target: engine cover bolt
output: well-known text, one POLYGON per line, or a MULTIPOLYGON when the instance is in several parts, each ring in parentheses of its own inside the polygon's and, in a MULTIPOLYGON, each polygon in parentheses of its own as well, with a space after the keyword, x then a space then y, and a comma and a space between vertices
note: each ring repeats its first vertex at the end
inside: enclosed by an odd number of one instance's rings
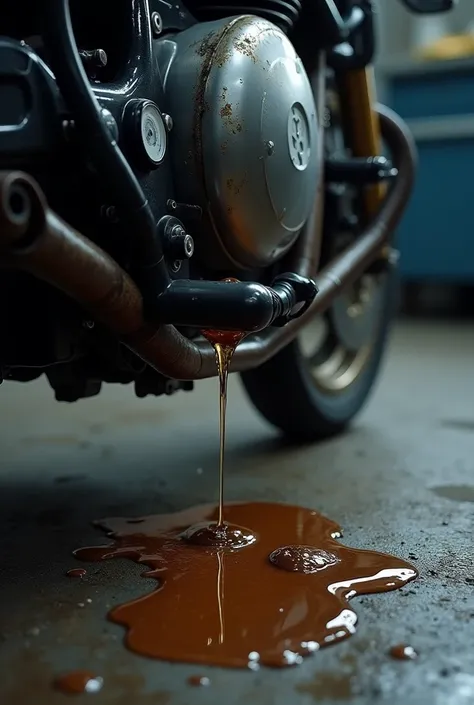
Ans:
POLYGON ((173 216, 164 216, 160 221, 158 225, 158 229, 163 240, 163 246, 168 259, 178 261, 191 258, 194 253, 194 240, 192 236, 187 233, 181 221, 173 216))
POLYGON ((94 69, 103 68, 107 65, 108 59, 106 51, 103 49, 100 48, 92 50, 84 50, 78 51, 84 66, 87 69, 94 69))
POLYGON ((272 140, 268 140, 265 144, 266 150, 268 156, 272 156, 274 152, 275 148, 275 144, 272 140))
POLYGON ((151 23, 153 34, 156 38, 158 36, 162 33, 163 27, 163 25, 161 15, 157 12, 153 12, 151 16, 151 23))
POLYGON ((173 258, 178 259, 190 259, 194 253, 194 241, 191 235, 186 232, 183 227, 176 225, 170 231, 168 236, 166 249, 173 258))
POLYGON ((173 120, 171 116, 165 113, 162 113, 162 118, 166 128, 169 133, 173 128, 173 120))

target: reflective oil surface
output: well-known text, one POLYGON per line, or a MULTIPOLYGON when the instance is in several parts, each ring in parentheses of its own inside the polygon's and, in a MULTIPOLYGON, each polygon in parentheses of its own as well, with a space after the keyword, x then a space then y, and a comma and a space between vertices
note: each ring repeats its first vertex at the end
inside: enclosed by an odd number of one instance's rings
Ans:
POLYGON ((77 578, 79 579, 84 577, 87 573, 86 569, 80 568, 74 568, 69 570, 64 574, 68 577, 73 578, 77 578))
POLYGON ((157 579, 156 589, 140 598, 115 608, 109 614, 111 620, 127 627, 126 643, 133 651, 154 658, 204 664, 256 668, 260 665, 285 666, 299 663, 305 655, 345 638, 354 632, 357 619, 348 602, 355 595, 392 590, 417 577, 415 568, 403 560, 381 553, 350 548, 339 542, 340 528, 332 521, 312 510, 289 505, 256 502, 225 505, 225 520, 235 527, 249 527, 253 542, 236 549, 228 546, 193 543, 185 538, 188 528, 218 524, 219 507, 201 506, 174 514, 143 517, 139 519, 110 518, 97 523, 113 539, 109 545, 76 550, 77 558, 88 561, 127 557, 149 568, 143 575, 157 579))

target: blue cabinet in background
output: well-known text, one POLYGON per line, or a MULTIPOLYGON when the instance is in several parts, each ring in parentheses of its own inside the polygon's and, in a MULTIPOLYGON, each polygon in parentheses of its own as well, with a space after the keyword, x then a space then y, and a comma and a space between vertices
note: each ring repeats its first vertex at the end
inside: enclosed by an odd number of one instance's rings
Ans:
POLYGON ((397 245, 400 251, 400 270, 403 279, 407 281, 474 284, 474 187, 472 175, 474 170, 474 60, 461 61, 396 64, 382 68, 381 74, 383 85, 384 101, 403 117, 411 128, 417 145, 419 162, 414 192, 397 234, 397 245))

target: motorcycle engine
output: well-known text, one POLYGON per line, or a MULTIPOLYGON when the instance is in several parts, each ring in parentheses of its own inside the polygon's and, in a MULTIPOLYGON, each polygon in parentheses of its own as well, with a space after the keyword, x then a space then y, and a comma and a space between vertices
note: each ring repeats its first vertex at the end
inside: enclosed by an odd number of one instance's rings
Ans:
POLYGON ((219 269, 253 269, 270 266, 290 249, 311 213, 315 198, 318 173, 318 119, 311 85, 302 63, 284 32, 268 20, 251 16, 239 16, 197 24, 161 43, 161 73, 165 78, 166 111, 173 117, 174 127, 170 146, 177 200, 200 205, 204 214, 196 244, 196 255, 207 266, 219 269))
MULTIPOLYGON (((299 17, 300 0, 266 0, 250 14, 239 14, 238 3, 228 9, 218 2, 194 0, 170 5, 159 0, 103 0, 70 0, 74 38, 91 88, 111 137, 117 141, 149 204, 172 278, 217 279, 224 275, 265 280, 265 271, 289 251, 311 214, 316 194, 319 164, 318 118, 308 75, 287 34, 299 17), (190 235, 194 240, 194 252, 184 250, 190 235), (230 10, 237 16, 221 16, 230 10)), ((31 0, 23 0, 15 12, 0 19, 0 60, 3 78, 0 87, 0 169, 23 169, 37 179, 51 206, 66 221, 110 253, 127 270, 133 262, 134 240, 126 204, 117 197, 115 173, 99 161, 100 150, 93 148, 75 123, 73 111, 55 74, 49 43, 42 35, 42 9, 31 0)), ((0 377, 25 381, 46 373, 58 399, 72 401, 99 393, 102 382, 135 383, 137 395, 169 393, 188 385, 165 378, 144 364, 98 326, 84 318, 84 312, 53 289, 26 274, 1 271, 0 290, 4 304, 0 308, 4 334, 0 354, 0 377)), ((198 331, 185 331, 192 338, 198 331)))

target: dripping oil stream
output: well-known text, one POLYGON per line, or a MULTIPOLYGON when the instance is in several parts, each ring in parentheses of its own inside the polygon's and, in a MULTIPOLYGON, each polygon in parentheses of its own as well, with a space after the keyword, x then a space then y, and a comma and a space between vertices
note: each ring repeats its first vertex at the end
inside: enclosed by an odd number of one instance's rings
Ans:
POLYGON ((216 331, 207 330, 203 331, 204 337, 211 343, 215 351, 219 382, 219 510, 217 524, 217 530, 224 528, 224 469, 226 425, 228 374, 231 361, 236 348, 245 336, 245 332, 235 331, 216 331))
POLYGON ((196 507, 175 514, 130 518, 108 518, 95 523, 113 540, 107 545, 80 549, 74 553, 80 560, 99 561, 111 558, 129 558, 150 568, 142 575, 157 580, 157 590, 110 610, 109 619, 127 628, 126 644, 132 651, 153 658, 192 663, 256 669, 261 665, 288 666, 300 663, 303 657, 354 634, 357 618, 348 601, 357 595, 394 590, 417 577, 416 569, 405 561, 383 553, 350 548, 340 543, 341 530, 335 523, 313 510, 295 506, 263 502, 226 504, 224 517, 224 457, 228 369, 235 349, 246 333, 205 330, 202 335, 214 346, 219 375, 220 438, 219 451, 219 504, 196 507))

